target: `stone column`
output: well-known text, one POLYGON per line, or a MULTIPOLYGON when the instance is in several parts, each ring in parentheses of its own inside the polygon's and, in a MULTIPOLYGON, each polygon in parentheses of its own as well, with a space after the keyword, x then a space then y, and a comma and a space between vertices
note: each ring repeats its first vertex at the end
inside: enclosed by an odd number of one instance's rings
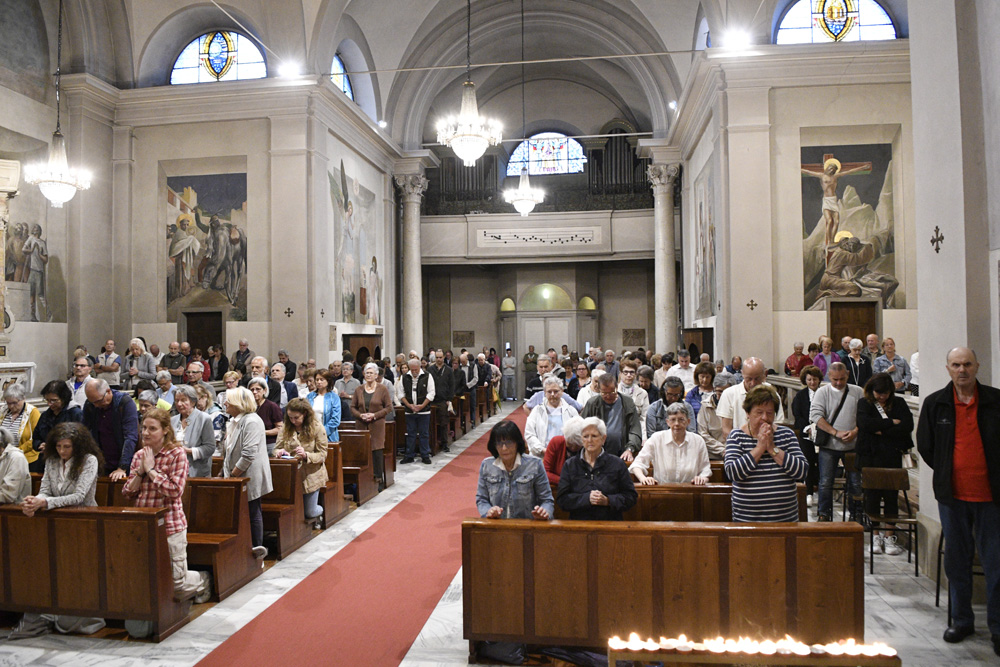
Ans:
POLYGON ((674 198, 673 194, 674 182, 681 168, 677 162, 668 164, 651 164, 648 169, 648 177, 654 191, 654 300, 654 325, 655 329, 654 348, 657 352, 664 353, 677 350, 677 306, 679 295, 676 282, 674 220, 674 198))
POLYGON ((420 225, 420 205, 422 196, 428 185, 428 180, 421 174, 395 175, 396 185, 401 189, 403 204, 402 233, 401 242, 403 274, 400 295, 402 306, 402 327, 403 337, 401 351, 414 349, 419 352, 423 350, 423 314, 420 225))

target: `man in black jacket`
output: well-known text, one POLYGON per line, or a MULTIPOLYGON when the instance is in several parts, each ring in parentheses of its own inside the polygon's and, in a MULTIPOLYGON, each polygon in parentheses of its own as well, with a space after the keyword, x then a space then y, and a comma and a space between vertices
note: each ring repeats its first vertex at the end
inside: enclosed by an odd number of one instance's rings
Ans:
POLYGON ((617 392, 617 383, 613 377, 606 373, 598 378, 600 395, 592 397, 582 409, 581 418, 598 417, 606 424, 607 436, 604 447, 604 451, 622 459, 627 463, 631 463, 642 447, 640 416, 632 399, 617 392))
POLYGON ((917 434, 918 450, 925 463, 933 469, 933 488, 938 504, 945 544, 944 567, 948 578, 952 608, 951 624, 944 633, 944 641, 955 643, 974 633, 974 617, 972 609, 972 562, 977 549, 986 575, 987 621, 995 653, 1000 654, 1000 390, 977 382, 978 363, 974 350, 958 346, 947 354, 947 369, 952 381, 945 388, 926 396, 921 410, 917 434))
POLYGON ((435 388, 435 396, 432 404, 437 406, 437 417, 438 441, 442 451, 451 451, 448 444, 449 424, 449 408, 450 402, 454 395, 453 370, 445 364, 445 359, 442 349, 438 349, 433 353, 434 357, 433 362, 427 367, 427 371, 433 379, 435 388))

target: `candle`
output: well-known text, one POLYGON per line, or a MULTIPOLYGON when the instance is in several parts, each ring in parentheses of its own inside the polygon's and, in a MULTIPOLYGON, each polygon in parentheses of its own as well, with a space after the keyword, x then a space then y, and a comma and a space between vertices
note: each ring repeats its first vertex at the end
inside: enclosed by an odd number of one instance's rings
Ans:
POLYGON ((830 654, 830 655, 839 656, 844 654, 844 649, 840 644, 836 643, 830 643, 825 646, 826 652, 830 654))
POLYGON ((616 651, 621 651, 625 649, 627 645, 618 635, 612 637, 609 641, 609 648, 616 651))
POLYGON ((815 644, 810 647, 811 653, 815 655, 825 655, 827 652, 825 646, 819 644, 815 644))
POLYGON ((629 638, 627 645, 628 650, 633 651, 641 651, 644 647, 644 643, 639 637, 637 633, 633 632, 634 633, 630 633, 629 638))
POLYGON ((759 652, 763 655, 773 655, 776 651, 776 647, 773 641, 766 640, 760 644, 759 652))
POLYGON ((681 634, 677 639, 677 643, 676 650, 680 652, 690 652, 692 649, 692 643, 688 641, 685 634, 681 634))

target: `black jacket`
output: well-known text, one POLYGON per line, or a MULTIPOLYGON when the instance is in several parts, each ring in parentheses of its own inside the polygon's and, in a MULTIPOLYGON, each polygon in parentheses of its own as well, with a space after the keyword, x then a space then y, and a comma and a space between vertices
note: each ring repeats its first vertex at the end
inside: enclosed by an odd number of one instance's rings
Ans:
POLYGON ((584 461, 582 454, 566 458, 560 476, 557 498, 557 503, 560 508, 568 512, 572 520, 622 520, 623 513, 635 505, 638 497, 626 463, 621 458, 605 451, 598 459, 593 469, 584 461), (600 490, 608 499, 609 505, 591 505, 590 492, 594 490, 600 490))
POLYGON ((805 387, 794 396, 791 409, 794 420, 794 428, 797 432, 801 433, 806 426, 810 423, 809 416, 811 405, 808 387, 805 387))
MULTIPOLYGON (((640 417, 637 409, 632 399, 619 393, 619 397, 622 401, 622 431, 620 435, 622 445, 622 449, 618 451, 613 451, 606 448, 607 452, 617 457, 626 449, 630 450, 634 455, 638 454, 642 446, 642 439, 640 417)), ((584 418, 595 416, 603 420, 605 416, 605 404, 602 396, 598 395, 589 399, 579 415, 584 418)))
POLYGON ((856 385, 864 388, 864 387, 873 374, 872 362, 866 357, 862 355, 857 363, 858 369, 855 373, 853 360, 849 356, 845 362, 848 372, 848 383, 856 385))
POLYGON ((434 403, 441 403, 450 400, 455 394, 453 371, 449 366, 445 365, 439 370, 436 364, 429 364, 426 371, 433 377, 435 386, 435 394, 434 403))
POLYGON ((912 448, 913 417, 909 407, 902 397, 895 396, 887 413, 888 419, 883 419, 876 406, 866 399, 859 399, 857 409, 857 422, 858 432, 856 444, 857 466, 861 468, 868 467, 901 468, 901 454, 912 448), (898 425, 892 423, 895 418, 901 421, 898 425))
MULTIPOLYGON (((947 502, 953 499, 952 480, 954 446, 955 412, 953 383, 949 383, 945 388, 929 395, 924 399, 919 418, 917 433, 917 444, 919 453, 926 464, 933 469, 933 487, 937 501, 947 502)), ((978 398, 977 420, 986 458, 990 486, 995 504, 1000 505, 1000 390, 977 382, 978 398)))

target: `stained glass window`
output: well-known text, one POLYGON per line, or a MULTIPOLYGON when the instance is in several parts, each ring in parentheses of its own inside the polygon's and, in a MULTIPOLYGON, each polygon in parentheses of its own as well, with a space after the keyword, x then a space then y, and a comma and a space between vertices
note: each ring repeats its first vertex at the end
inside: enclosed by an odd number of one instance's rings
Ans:
POLYGON ((537 134, 519 144, 512 154, 507 167, 507 176, 519 176, 523 165, 527 164, 529 175, 569 174, 582 172, 586 161, 582 145, 577 141, 562 134, 554 132, 547 132, 537 134))
POLYGON ((267 75, 266 65, 261 51, 253 41, 241 34, 229 31, 213 31, 196 38, 184 48, 176 60, 171 75, 170 84, 181 84, 263 78, 267 75))
POLYGON ((349 77, 346 73, 347 70, 343 61, 339 55, 335 55, 331 67, 331 80, 335 86, 342 90, 351 100, 355 99, 352 85, 349 77))
POLYGON ((848 41, 897 39, 897 33, 889 15, 876 0, 798 0, 786 12, 782 18, 775 40, 777 44, 814 43, 848 41))

